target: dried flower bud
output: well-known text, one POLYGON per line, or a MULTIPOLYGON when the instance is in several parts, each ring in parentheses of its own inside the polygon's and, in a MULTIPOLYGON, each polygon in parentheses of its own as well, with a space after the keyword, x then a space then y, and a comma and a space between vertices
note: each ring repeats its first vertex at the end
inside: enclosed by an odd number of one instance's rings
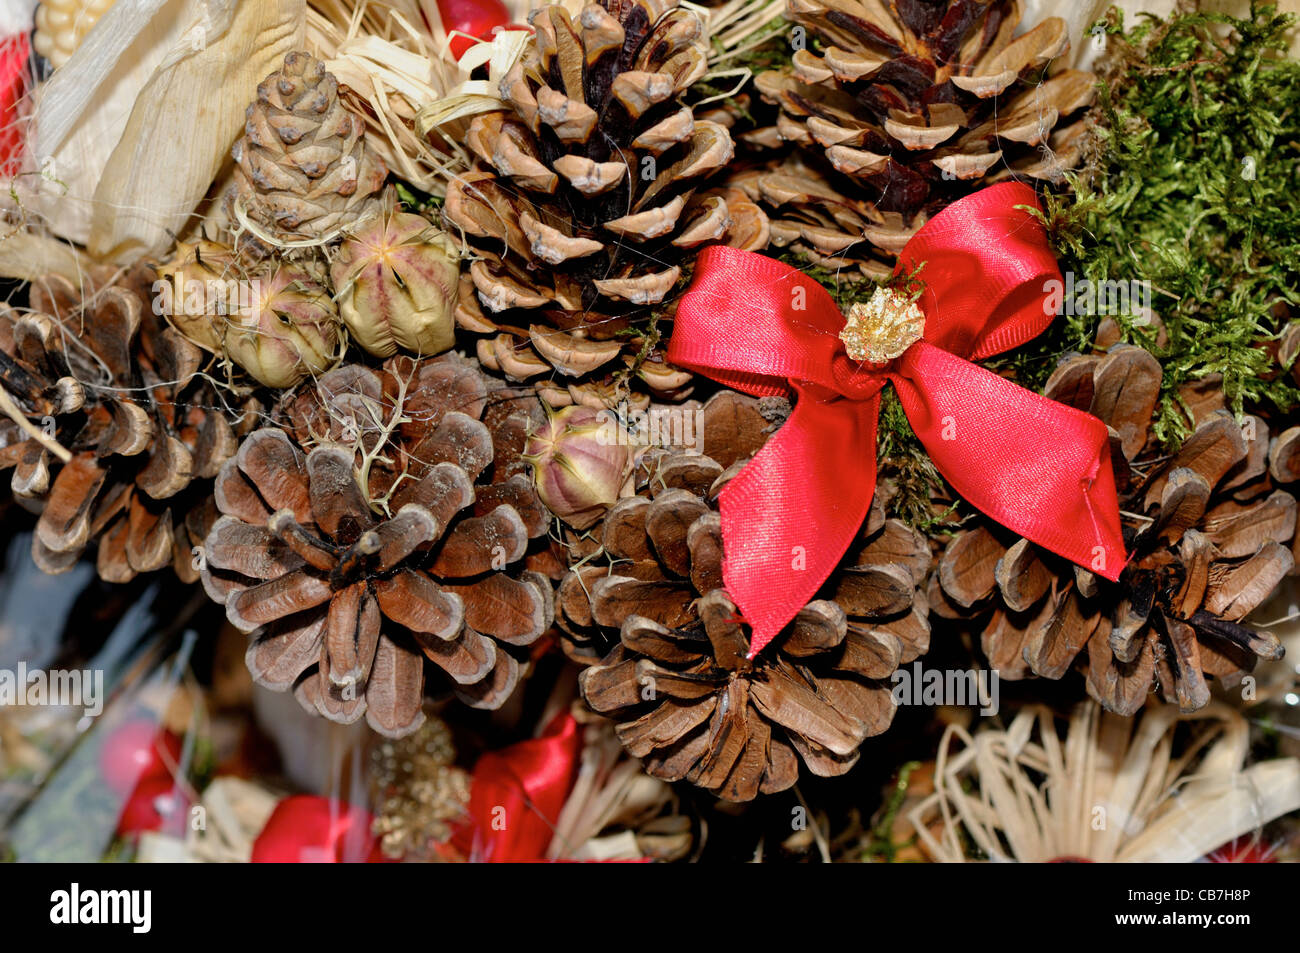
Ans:
POLYGON ((542 501, 562 520, 579 530, 588 528, 597 522, 608 508, 630 489, 635 456, 633 440, 609 412, 578 405, 571 405, 551 414, 540 431, 529 438, 523 458, 533 466, 535 486, 542 501))
POLYGON ((371 354, 388 358, 400 348, 428 357, 449 350, 454 344, 454 315, 458 291, 458 254, 454 245, 425 219, 413 214, 386 212, 366 222, 342 243, 330 274, 338 297, 340 314, 356 342, 371 354))
POLYGON ((282 264, 271 277, 256 280, 253 284, 250 308, 230 317, 224 336, 224 352, 254 378, 268 387, 288 388, 311 375, 322 373, 332 367, 341 355, 337 315, 329 292, 303 270, 282 264))

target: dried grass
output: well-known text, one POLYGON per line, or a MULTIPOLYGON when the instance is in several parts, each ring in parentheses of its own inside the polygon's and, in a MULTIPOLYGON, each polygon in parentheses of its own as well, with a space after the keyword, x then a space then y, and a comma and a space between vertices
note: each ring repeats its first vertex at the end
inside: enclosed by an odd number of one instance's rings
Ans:
POLYGON ((951 725, 941 740, 935 775, 936 791, 907 814, 924 850, 938 862, 965 862, 979 856, 996 861, 1041 862, 1073 856, 1099 862, 1192 862, 1237 837, 1251 833, 1282 814, 1300 809, 1300 761, 1291 757, 1244 766, 1248 750, 1248 723, 1239 713, 1217 701, 1193 714, 1181 714, 1175 706, 1152 704, 1132 720, 1104 712, 1092 701, 1075 708, 1062 735, 1052 711, 1037 706, 1022 709, 1007 728, 986 728, 973 734, 951 725))

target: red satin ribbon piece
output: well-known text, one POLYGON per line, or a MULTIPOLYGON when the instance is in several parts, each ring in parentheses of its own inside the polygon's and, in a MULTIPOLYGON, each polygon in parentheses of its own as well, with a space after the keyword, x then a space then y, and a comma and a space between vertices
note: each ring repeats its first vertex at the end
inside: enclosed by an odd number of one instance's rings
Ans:
POLYGON ((571 714, 566 711, 552 719, 541 737, 520 742, 498 751, 482 754, 474 766, 468 809, 469 821, 461 835, 470 840, 468 853, 487 862, 510 863, 544 862, 557 820, 573 785, 582 746, 581 730, 571 714))
POLYGON ((30 53, 28 36, 23 33, 9 36, 0 37, 0 175, 7 178, 18 174, 23 146, 24 128, 23 118, 19 111, 19 104, 25 94, 27 83, 28 60, 30 53))
POLYGON ((895 274, 911 274, 922 262, 920 306, 926 317, 923 339, 885 366, 852 361, 838 337, 846 320, 818 282, 773 259, 721 245, 701 251, 691 285, 678 306, 668 360, 755 396, 795 396, 793 415, 720 494, 725 586, 753 630, 751 658, 775 637, 831 575, 863 524, 875 491, 878 396, 887 381, 895 387, 910 423, 942 476, 971 504, 1020 535, 1110 580, 1117 579, 1125 560, 1106 426, 1095 417, 1032 393, 970 362, 1019 346, 1050 325, 1049 282, 1062 279, 1044 230, 1022 206, 1038 207, 1036 194, 1026 185, 1007 182, 968 196, 932 218, 903 248, 895 274))

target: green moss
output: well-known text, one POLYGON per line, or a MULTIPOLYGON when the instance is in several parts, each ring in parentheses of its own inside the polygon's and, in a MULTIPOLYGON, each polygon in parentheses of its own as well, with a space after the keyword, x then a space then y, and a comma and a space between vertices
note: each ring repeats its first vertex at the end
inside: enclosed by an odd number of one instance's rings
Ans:
POLYGON ((901 766, 885 803, 878 815, 878 821, 870 830, 860 857, 862 862, 895 862, 898 851, 915 843, 915 836, 902 843, 894 842, 893 829, 899 813, 904 805, 909 788, 911 774, 922 765, 917 761, 908 761, 901 766))
MULTIPOLYGON (((1238 415, 1249 409, 1285 412, 1296 406, 1300 392, 1277 368, 1270 345, 1286 323, 1285 307, 1300 300, 1300 63, 1286 57, 1283 35, 1294 19, 1259 4, 1247 20, 1211 13, 1181 13, 1163 21, 1149 16, 1125 33, 1120 13, 1112 9, 1104 22, 1111 41, 1095 110, 1097 151, 1071 198, 1047 197, 1045 220, 1065 269, 1090 280, 1149 282, 1151 305, 1165 330, 1133 313, 1116 317, 1124 340, 1148 348, 1165 368, 1162 397, 1153 429, 1165 447, 1175 447, 1190 429, 1178 395, 1182 385, 1218 373, 1228 405, 1238 415)), ((1040 338, 996 363, 1027 386, 1039 388, 1063 353, 1087 348, 1099 318, 1086 315, 1060 319, 1040 338)))

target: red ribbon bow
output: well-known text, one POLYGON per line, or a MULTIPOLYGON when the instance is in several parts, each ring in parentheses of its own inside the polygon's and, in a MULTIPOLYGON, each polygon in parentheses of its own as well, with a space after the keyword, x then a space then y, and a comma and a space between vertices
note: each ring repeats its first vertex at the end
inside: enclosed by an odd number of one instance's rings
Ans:
POLYGON ((667 358, 753 396, 797 396, 792 416, 720 494, 725 586, 752 627, 751 658, 777 635, 829 577, 861 528, 875 491, 876 433, 881 388, 889 381, 937 469, 966 500, 1016 533, 1108 579, 1116 580, 1125 560, 1106 426, 1095 417, 1035 394, 971 363, 1017 346, 1043 332, 1055 315, 1047 303, 1052 280, 1062 279, 1042 225, 1022 206, 1039 207, 1034 191, 1023 184, 1007 183, 984 189, 948 207, 917 232, 901 252, 895 275, 911 275, 922 262, 920 307, 925 317, 924 335, 899 357, 880 365, 851 360, 839 338, 846 321, 828 293, 815 281, 774 259, 724 246, 711 246, 699 254, 692 284, 680 302, 667 358))

